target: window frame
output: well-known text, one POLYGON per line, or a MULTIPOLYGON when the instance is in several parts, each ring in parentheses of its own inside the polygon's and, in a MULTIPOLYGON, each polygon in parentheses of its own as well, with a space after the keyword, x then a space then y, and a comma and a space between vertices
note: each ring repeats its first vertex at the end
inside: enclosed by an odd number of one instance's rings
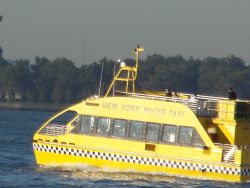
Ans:
POLYGON ((192 145, 193 147, 204 148, 205 144, 205 143, 199 133, 195 127, 193 130, 192 141, 192 145), (194 137, 195 139, 194 135, 198 135, 200 138, 203 144, 204 145, 194 145, 194 137))
POLYGON ((133 140, 143 142, 145 142, 145 135, 146 129, 145 131, 146 127, 146 123, 142 121, 132 120, 130 120, 129 123, 128 133, 127 136, 128 140, 133 140), (142 138, 137 138, 139 137, 134 138, 136 137, 131 137, 130 134, 131 130, 131 126, 133 122, 138 122, 142 123, 142 127, 143 125, 142 130, 142 138))
POLYGON ((175 145, 180 144, 176 141, 178 141, 178 136, 179 136, 178 132, 179 126, 171 124, 162 124, 162 131, 161 140, 160 138, 161 143, 175 145), (163 141, 164 132, 165 128, 165 126, 168 126, 175 127, 175 138, 174 142, 171 142, 163 141))
POLYGON ((194 146, 192 144, 193 137, 193 133, 194 127, 184 126, 179 126, 178 134, 178 138, 177 141, 178 145, 190 146, 194 146), (191 139, 191 143, 189 144, 185 143, 181 143, 179 142, 180 138, 181 127, 182 128, 187 128, 192 129, 191 133, 192 133, 191 139))
POLYGON ((96 129, 94 134, 102 137, 111 137, 112 136, 113 128, 113 123, 114 119, 109 117, 106 117, 98 116, 96 122, 96 129), (109 124, 110 127, 107 136, 106 134, 102 134, 98 133, 98 125, 99 119, 100 119, 103 118, 110 119, 110 126, 109 124))
POLYGON ((129 128, 128 124, 129 124, 128 120, 124 119, 120 119, 112 118, 111 119, 113 123, 112 124, 111 136, 114 138, 118 138, 122 139, 126 138, 124 139, 128 138, 128 134, 129 128), (115 136, 114 134, 115 126, 115 122, 116 120, 125 121, 126 123, 125 128, 125 132, 124 136, 120 137, 122 136, 115 136))
POLYGON ((160 136, 161 132, 159 131, 163 130, 161 128, 162 124, 158 123, 147 122, 146 125, 146 130, 144 134, 145 136, 144 135, 145 139, 144 137, 145 142, 147 142, 158 143, 160 140, 160 136), (154 126, 159 125, 158 133, 157 140, 156 141, 152 140, 148 140, 147 137, 148 130, 149 126, 149 124, 154 124, 156 125, 154 126))
POLYGON ((78 115, 79 119, 78 123, 75 127, 75 128, 72 129, 70 133, 77 134, 93 135, 95 135, 97 130, 97 122, 98 118, 97 116, 87 115, 82 115, 80 114, 78 115), (92 132, 82 132, 81 130, 82 122, 85 117, 90 117, 88 118, 94 117, 95 119, 94 124, 94 128, 92 132), (76 133, 76 131, 77 127, 78 129, 76 133))

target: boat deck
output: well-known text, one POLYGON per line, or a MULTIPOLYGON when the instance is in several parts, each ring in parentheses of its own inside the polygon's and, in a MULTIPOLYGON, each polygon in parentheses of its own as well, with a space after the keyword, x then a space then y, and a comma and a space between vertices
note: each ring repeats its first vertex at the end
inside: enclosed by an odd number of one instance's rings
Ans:
POLYGON ((218 102, 222 100, 228 100, 228 98, 222 97, 218 97, 202 95, 197 95, 195 99, 193 97, 192 99, 193 94, 182 94, 181 97, 169 97, 160 95, 150 94, 133 93, 119 92, 115 92, 121 95, 123 95, 135 98, 139 98, 155 100, 166 101, 174 102, 183 104, 187 106, 198 116, 203 116, 216 117, 217 113, 217 111, 216 107, 218 102))

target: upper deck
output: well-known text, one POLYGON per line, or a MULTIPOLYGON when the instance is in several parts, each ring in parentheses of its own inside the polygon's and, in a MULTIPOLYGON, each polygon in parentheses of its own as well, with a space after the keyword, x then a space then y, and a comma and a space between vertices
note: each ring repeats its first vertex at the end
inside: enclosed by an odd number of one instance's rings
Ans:
POLYGON ((243 120, 250 121, 250 101, 246 100, 230 100, 224 97, 218 97, 202 95, 196 95, 194 99, 192 94, 181 93, 178 97, 170 97, 164 96, 164 92, 158 92, 157 94, 153 94, 135 93, 122 92, 116 91, 120 95, 124 95, 129 97, 147 99, 162 101, 167 101, 179 103, 183 104, 190 108, 197 117, 208 117, 222 120, 227 121, 238 120, 245 121, 243 120))

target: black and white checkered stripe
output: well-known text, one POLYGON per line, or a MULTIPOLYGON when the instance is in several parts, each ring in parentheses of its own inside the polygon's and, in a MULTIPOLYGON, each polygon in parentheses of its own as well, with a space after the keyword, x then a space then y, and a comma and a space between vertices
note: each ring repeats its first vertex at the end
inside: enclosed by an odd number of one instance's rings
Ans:
POLYGON ((194 163, 182 161, 164 159, 160 159, 148 157, 142 157, 130 155, 120 154, 108 153, 79 149, 70 148, 55 146, 51 146, 34 143, 33 145, 33 149, 38 151, 54 153, 74 156, 105 160, 131 163, 145 165, 160 166, 162 167, 175 168, 187 170, 193 170, 205 172, 218 173, 223 174, 234 175, 249 176, 250 174, 250 169, 237 167, 228 167, 216 165, 204 164, 194 163))

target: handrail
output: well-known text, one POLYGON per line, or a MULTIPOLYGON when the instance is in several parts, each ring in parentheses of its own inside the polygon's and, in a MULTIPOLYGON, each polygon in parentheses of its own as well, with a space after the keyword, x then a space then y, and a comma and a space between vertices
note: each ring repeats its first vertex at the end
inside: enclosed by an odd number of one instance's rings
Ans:
MULTIPOLYGON (((194 96, 193 94, 181 93, 179 97, 175 96, 169 97, 162 95, 165 93, 161 92, 160 94, 149 93, 151 94, 136 93, 119 91, 116 90, 115 92, 117 96, 121 95, 130 96, 128 97, 147 99, 164 101, 175 102, 183 104, 190 108, 197 116, 204 117, 209 117, 223 119, 231 119, 236 117, 235 114, 240 113, 233 108, 232 107, 233 111, 230 111, 224 107, 222 106, 234 105, 233 101, 229 101, 228 98, 224 97, 218 97, 202 95, 198 95, 194 96)), ((250 119, 250 115, 246 114, 248 119, 250 119)), ((237 100, 235 103, 239 102, 242 100, 237 100)), ((242 113, 244 112, 239 112, 242 113)))
POLYGON ((63 125, 55 124, 49 124, 43 128, 39 133, 40 134, 46 135, 53 136, 63 135, 68 132, 67 126, 63 125))
POLYGON ((141 98, 155 100, 167 101, 180 103, 185 105, 191 109, 196 115, 201 116, 208 116, 213 117, 217 116, 217 105, 220 100, 227 100, 227 98, 223 97, 217 97, 201 95, 197 95, 195 100, 191 97, 195 95, 183 93, 182 94, 183 97, 170 97, 159 95, 150 94, 134 93, 118 91, 115 91, 115 93, 124 95, 129 96, 135 98, 141 98))
POLYGON ((155 100, 167 101, 180 103, 185 105, 189 107, 195 114, 197 110, 197 108, 198 100, 187 99, 176 97, 170 97, 155 95, 144 94, 138 93, 134 93, 124 92, 116 91, 116 93, 118 93, 130 96, 134 98, 143 98, 155 100))
POLYGON ((216 146, 220 148, 222 148, 222 162, 230 163, 234 163, 235 161, 235 154, 236 150, 237 150, 241 149, 236 145, 230 144, 214 143, 215 145, 216 146))
POLYGON ((217 101, 222 100, 228 100, 228 98, 224 97, 217 97, 213 96, 201 95, 197 95, 197 98, 203 100, 217 101))

